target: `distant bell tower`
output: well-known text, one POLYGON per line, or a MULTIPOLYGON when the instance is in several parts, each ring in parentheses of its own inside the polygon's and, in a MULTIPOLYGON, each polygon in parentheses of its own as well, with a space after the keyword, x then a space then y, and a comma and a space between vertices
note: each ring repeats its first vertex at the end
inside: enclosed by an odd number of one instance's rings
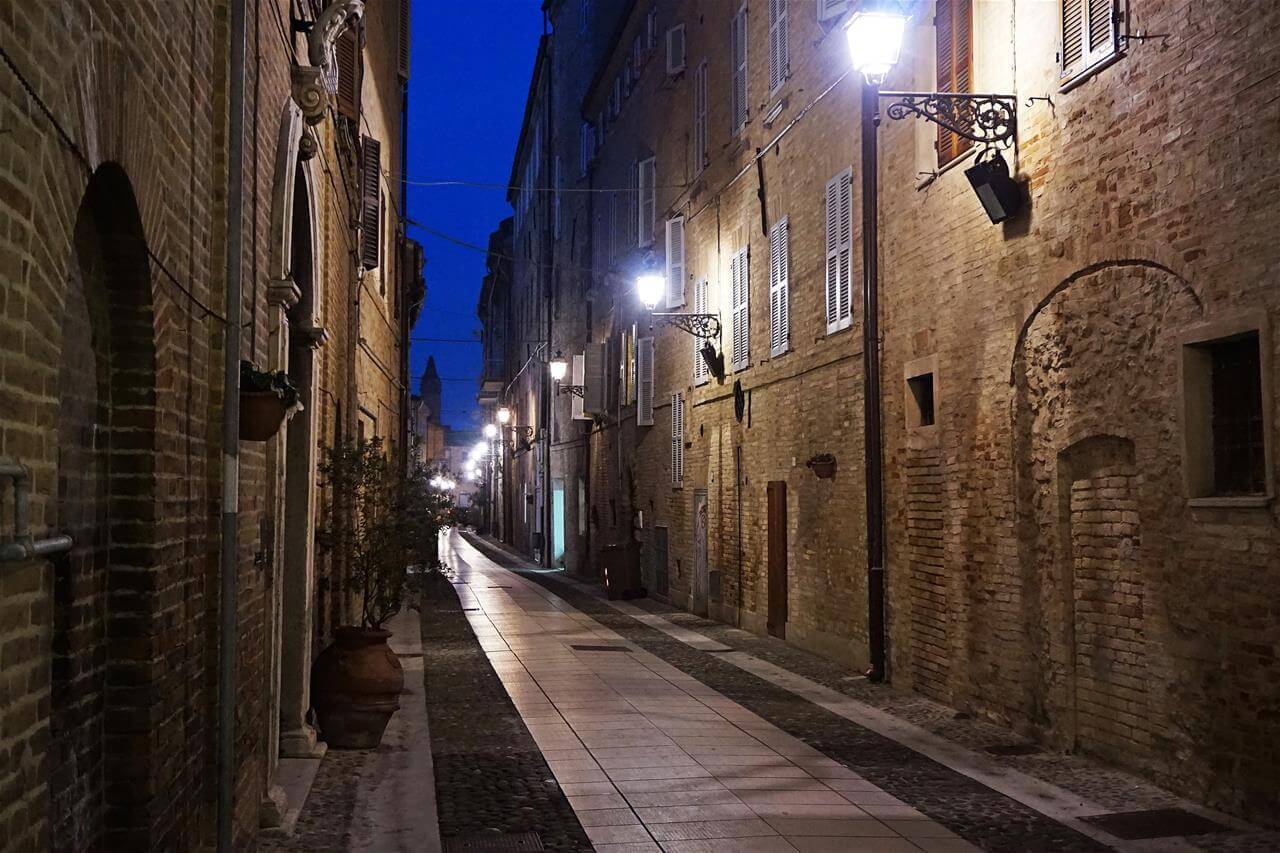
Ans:
POLYGON ((425 370, 420 381, 419 395, 424 405, 427 422, 440 424, 442 411, 441 404, 441 388, 442 384, 433 357, 429 357, 425 370))

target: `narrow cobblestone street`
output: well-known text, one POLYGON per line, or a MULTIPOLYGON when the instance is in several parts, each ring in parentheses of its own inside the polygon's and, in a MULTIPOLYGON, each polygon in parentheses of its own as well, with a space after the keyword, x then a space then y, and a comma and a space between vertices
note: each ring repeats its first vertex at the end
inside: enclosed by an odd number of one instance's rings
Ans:
POLYGON ((790 670, 629 603, 602 601, 556 574, 529 567, 488 544, 451 535, 445 558, 477 637, 597 851, 796 850, 804 851, 1119 850, 1275 849, 1278 838, 1206 811, 1224 832, 1128 842, 1091 823, 1086 816, 1127 809, 1190 805, 1139 781, 1074 760, 1050 761, 1043 755, 1040 775, 979 758, 956 737, 948 741, 899 716, 872 708, 795 672, 822 662, 791 650, 790 670))

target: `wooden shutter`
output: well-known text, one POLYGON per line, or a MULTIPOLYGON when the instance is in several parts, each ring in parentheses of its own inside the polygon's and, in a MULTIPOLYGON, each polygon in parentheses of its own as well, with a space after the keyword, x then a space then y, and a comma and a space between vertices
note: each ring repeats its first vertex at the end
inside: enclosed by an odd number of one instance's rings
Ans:
MULTIPOLYGON (((693 372, 695 384, 705 384, 708 380, 710 370, 701 354, 701 350, 705 339, 693 337, 693 372)), ((710 313, 709 286, 709 280, 704 278, 695 283, 694 294, 694 312, 702 314, 710 313)))
MULTIPOLYGON (((582 354, 572 355, 571 366, 571 384, 582 390, 585 382, 585 356, 582 354)), ((571 399, 571 415, 573 419, 589 419, 585 413, 583 396, 579 394, 572 394, 571 399)))
POLYGON ((684 399, 682 393, 674 393, 671 398, 671 477, 673 487, 682 487, 684 479, 684 399))
POLYGON ((850 5, 850 0, 817 0, 817 17, 820 22, 825 22, 837 19, 843 15, 848 9, 850 5))
POLYGON ((638 163, 639 198, 638 203, 638 245, 642 247, 651 245, 654 241, 654 232, 656 213, 656 159, 651 157, 638 163))
POLYGON ((410 0, 399 0, 398 56, 398 72, 401 80, 406 82, 409 78, 411 33, 410 28, 410 0))
POLYGON ((361 110, 361 80, 362 64, 358 28, 354 25, 349 25, 342 30, 334 44, 338 78, 336 96, 338 114, 355 122, 359 121, 361 110))
POLYGON ((747 10, 744 5, 733 17, 731 23, 731 51, 730 55, 732 71, 731 84, 731 112, 732 132, 736 133, 745 125, 748 115, 747 102, 748 94, 747 71, 747 10))
POLYGON ((1118 18, 1115 0, 1061 0, 1061 48, 1059 57, 1061 76, 1064 80, 1075 77, 1116 54, 1119 46, 1118 18))
POLYGON ((686 62, 685 56, 686 52, 685 29, 684 24, 671 27, 666 34, 666 74, 673 76, 683 72, 686 62))
POLYGON ((846 169, 827 183, 826 190, 826 257, 825 302, 828 334, 851 325, 851 289, 850 284, 852 199, 851 194, 851 169, 846 169))
POLYGON ((368 136, 362 138, 361 169, 362 173, 361 192, 361 265, 365 270, 378 268, 381 242, 380 200, 380 141, 368 136))
POLYGON ((666 280, 667 284, 666 307, 669 309, 683 306, 685 302, 685 244, 684 229, 685 221, 683 216, 678 216, 666 221, 666 280))
POLYGON ((655 364, 655 341, 653 337, 644 337, 637 340, 637 426, 650 426, 654 425, 655 364))
POLYGON ((732 365, 735 370, 745 369, 749 364, 749 284, 748 249, 744 248, 731 258, 732 323, 732 365))
POLYGON ((707 93, 708 64, 705 59, 698 67, 696 71, 694 85, 694 173, 699 175, 709 163, 707 93))
MULTIPOLYGON (((937 78, 937 92, 969 93, 972 88, 972 0, 937 0, 935 21, 937 78)), ((940 126, 937 131, 938 166, 944 165, 969 150, 974 143, 940 126)))
POLYGON ((591 343, 586 345, 584 352, 584 386, 583 409, 587 415, 604 415, 607 410, 605 355, 606 348, 604 344, 591 343))
POLYGON ((788 10, 788 0, 768 0, 769 6, 769 85, 771 94, 777 91, 785 80, 789 67, 788 10))
POLYGON ((789 339, 789 229, 788 218, 784 217, 771 229, 770 238, 770 349, 771 355, 775 356, 787 351, 789 339))

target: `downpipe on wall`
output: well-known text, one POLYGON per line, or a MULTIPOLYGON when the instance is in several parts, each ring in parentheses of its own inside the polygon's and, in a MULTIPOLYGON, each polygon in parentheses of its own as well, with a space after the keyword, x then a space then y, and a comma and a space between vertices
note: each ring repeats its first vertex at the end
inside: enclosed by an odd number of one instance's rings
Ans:
POLYGON ((229 39, 227 200, 226 217, 226 280, 222 439, 223 462, 219 618, 217 742, 217 798, 216 838, 218 853, 232 853, 234 834, 236 664, 238 597, 238 512, 240 379, 242 292, 244 133, 246 39, 246 0, 230 0, 229 39))

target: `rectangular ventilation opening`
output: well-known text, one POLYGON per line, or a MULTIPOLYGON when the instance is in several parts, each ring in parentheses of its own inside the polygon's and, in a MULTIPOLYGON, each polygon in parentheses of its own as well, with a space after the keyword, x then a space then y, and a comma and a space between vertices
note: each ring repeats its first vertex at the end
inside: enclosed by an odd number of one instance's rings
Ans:
POLYGON ((935 422, 934 379, 933 373, 927 373, 908 378, 907 383, 911 396, 911 405, 909 415, 910 427, 926 427, 933 426, 935 422))
POLYGON ((1197 835, 1228 831, 1229 828, 1209 819, 1185 810, 1176 808, 1167 808, 1087 816, 1080 818, 1121 839, 1136 840, 1197 835))

